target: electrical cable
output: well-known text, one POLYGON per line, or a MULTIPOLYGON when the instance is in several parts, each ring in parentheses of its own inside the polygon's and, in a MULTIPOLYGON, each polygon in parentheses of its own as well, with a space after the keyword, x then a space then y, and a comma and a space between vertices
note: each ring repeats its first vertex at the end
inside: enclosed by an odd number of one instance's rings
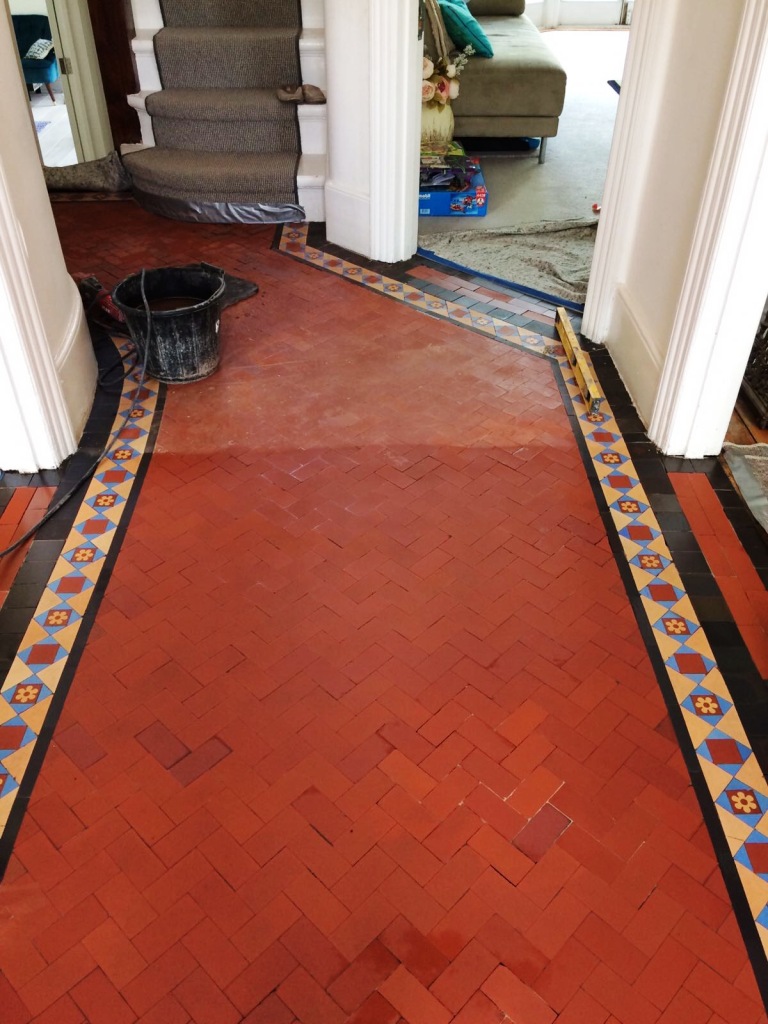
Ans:
MULTIPOLYGON (((131 403, 127 409, 119 426, 110 433, 110 437, 95 460, 58 502, 46 511, 42 518, 13 543, 0 552, 0 559, 10 554, 24 544, 63 507, 67 504, 80 487, 90 479, 112 446, 117 440, 121 431, 129 422, 140 398, 146 375, 152 323, 150 309, 145 290, 145 276, 146 270, 142 268, 140 281, 141 295, 147 319, 147 325, 144 343, 144 350, 140 376, 131 403)), ((138 356, 132 367, 124 372, 123 379, 138 365, 138 356)))

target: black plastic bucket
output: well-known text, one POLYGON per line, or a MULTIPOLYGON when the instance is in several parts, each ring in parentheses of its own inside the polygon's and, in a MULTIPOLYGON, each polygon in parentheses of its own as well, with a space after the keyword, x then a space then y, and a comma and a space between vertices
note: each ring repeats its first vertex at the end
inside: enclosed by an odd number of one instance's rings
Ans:
MULTIPOLYGON (((224 272, 214 267, 197 266, 152 269, 144 272, 144 291, 150 310, 149 352, 147 358, 147 373, 159 381, 167 383, 181 383, 199 380, 211 374, 219 363, 219 332, 222 298, 225 288, 224 272)), ((147 334, 147 315, 142 296, 142 273, 137 273, 126 278, 114 288, 112 299, 125 316, 127 328, 143 360, 147 334)))

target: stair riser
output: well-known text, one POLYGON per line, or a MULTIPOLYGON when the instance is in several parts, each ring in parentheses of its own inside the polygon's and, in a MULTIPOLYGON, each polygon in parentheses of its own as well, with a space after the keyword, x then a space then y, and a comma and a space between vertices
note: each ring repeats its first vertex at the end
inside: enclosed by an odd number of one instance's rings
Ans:
POLYGON ((285 38, 264 40, 248 34, 220 39, 201 33, 198 39, 180 41, 163 31, 155 37, 155 46, 163 88, 274 88, 276 84, 293 81, 296 74, 296 44, 293 39, 285 38))
POLYGON ((289 4, 277 4, 272 0, 229 0, 225 2, 213 3, 208 0, 161 0, 161 9, 166 26, 181 27, 249 27, 253 26, 268 27, 289 26, 297 28, 300 24, 300 5, 297 1, 289 4))
POLYGON ((202 152, 239 152, 243 153, 294 152, 298 150, 299 140, 297 128, 294 121, 247 122, 243 123, 216 121, 198 121, 161 117, 156 117, 151 120, 156 145, 172 149, 192 149, 202 152))

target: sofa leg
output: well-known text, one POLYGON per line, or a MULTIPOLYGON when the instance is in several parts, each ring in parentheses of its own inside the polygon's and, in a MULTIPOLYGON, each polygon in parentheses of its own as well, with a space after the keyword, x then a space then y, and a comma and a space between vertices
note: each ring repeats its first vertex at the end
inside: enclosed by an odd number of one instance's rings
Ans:
POLYGON ((48 92, 49 96, 53 103, 55 103, 56 99, 50 82, 46 82, 45 84, 48 92))
POLYGON ((542 136, 540 147, 538 162, 542 165, 545 161, 546 157, 546 150, 547 146, 548 138, 542 136))

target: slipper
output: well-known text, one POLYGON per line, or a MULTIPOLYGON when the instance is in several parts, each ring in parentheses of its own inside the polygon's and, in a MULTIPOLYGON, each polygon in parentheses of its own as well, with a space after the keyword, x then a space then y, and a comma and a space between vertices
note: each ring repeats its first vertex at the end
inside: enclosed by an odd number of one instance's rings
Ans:
POLYGON ((326 98, 324 92, 318 87, 314 85, 305 85, 302 86, 303 98, 304 102, 308 104, 326 104, 326 98))
POLYGON ((284 102, 294 102, 299 103, 304 101, 303 94, 303 87, 299 84, 287 84, 279 87, 276 94, 278 99, 284 102))

